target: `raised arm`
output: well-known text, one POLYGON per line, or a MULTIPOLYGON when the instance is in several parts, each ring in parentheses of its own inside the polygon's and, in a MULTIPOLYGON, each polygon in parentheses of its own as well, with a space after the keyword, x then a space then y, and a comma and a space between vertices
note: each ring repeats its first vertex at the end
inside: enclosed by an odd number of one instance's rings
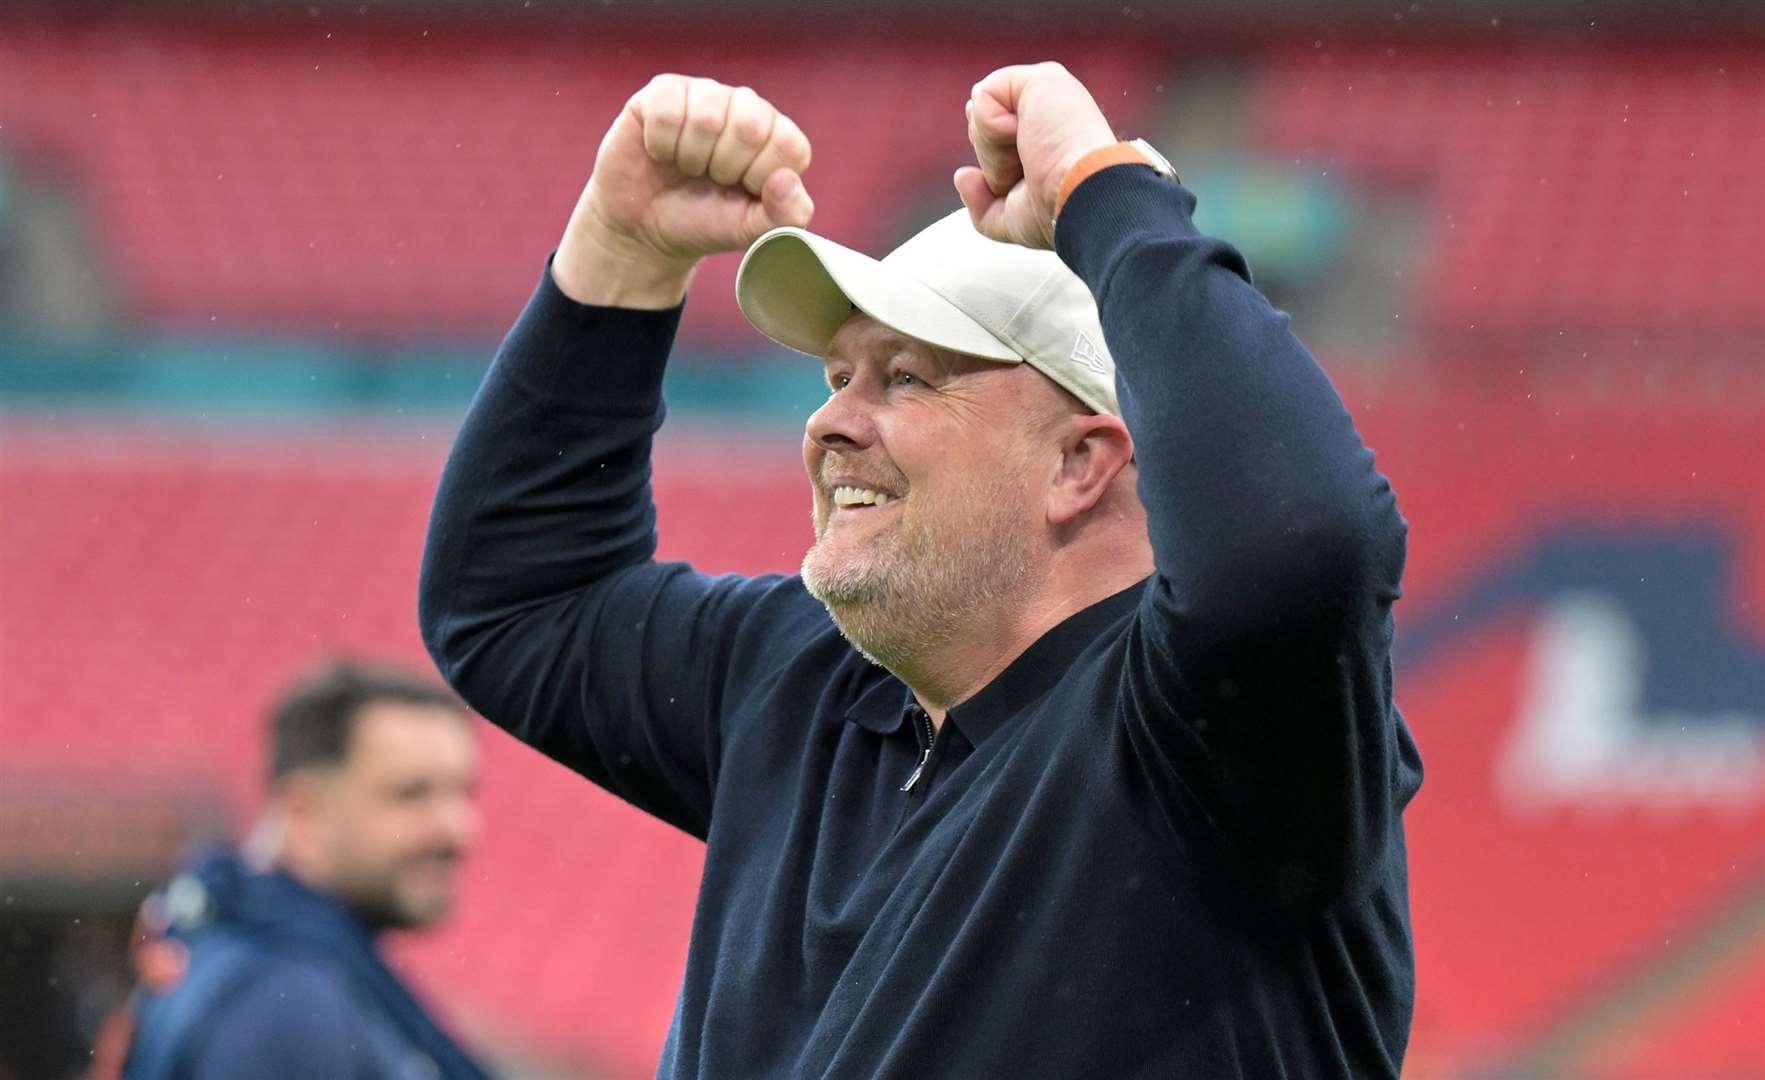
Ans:
POLYGON ((759 615, 788 618, 770 607, 801 610, 784 581, 704 578, 679 565, 656 565, 654 515, 649 486, 651 437, 662 420, 661 376, 692 270, 703 255, 742 248, 775 224, 806 224, 813 210, 800 178, 810 150, 797 126, 750 90, 665 74, 630 99, 600 144, 593 171, 543 282, 500 350, 455 440, 434 505, 420 579, 419 616, 424 639, 444 676, 481 714, 549 755, 687 831, 702 833, 709 813, 722 682, 746 645, 768 635, 742 632, 759 615))
POLYGON ((1144 165, 1108 166, 1085 179, 1090 153, 1115 141, 1085 88, 1057 65, 1004 69, 978 84, 968 112, 981 166, 958 173, 957 185, 983 232, 1022 243, 1053 246, 1093 290, 1116 367, 1123 414, 1133 438, 1156 571, 1133 630, 1122 680, 1122 713, 1130 744, 1184 835, 1209 830, 1262 894, 1280 903, 1309 903, 1351 887, 1379 862, 1419 773, 1419 762, 1391 702, 1389 643, 1405 548, 1405 522, 1328 378, 1249 279, 1243 259, 1227 244, 1198 234, 1190 219, 1194 196, 1144 165), (1072 194, 1056 207, 1063 184, 1072 194))

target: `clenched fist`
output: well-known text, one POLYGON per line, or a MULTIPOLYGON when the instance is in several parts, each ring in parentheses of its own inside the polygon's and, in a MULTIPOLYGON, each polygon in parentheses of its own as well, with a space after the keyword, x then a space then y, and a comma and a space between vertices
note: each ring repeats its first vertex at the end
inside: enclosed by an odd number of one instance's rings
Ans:
POLYGON ((1048 62, 999 68, 976 84, 966 108, 969 136, 979 164, 958 169, 954 182, 979 231, 990 238, 1036 248, 1052 248, 1055 199, 1068 171, 1085 153, 1116 142, 1115 134, 1087 89, 1062 64, 1048 62))
POLYGON ((680 303, 698 260, 711 253, 742 249, 774 226, 808 224, 814 208, 801 179, 811 160, 810 144, 796 124, 748 87, 732 88, 709 79, 669 74, 657 76, 630 99, 602 140, 590 178, 573 213, 551 269, 560 290, 578 302, 662 309, 680 303))

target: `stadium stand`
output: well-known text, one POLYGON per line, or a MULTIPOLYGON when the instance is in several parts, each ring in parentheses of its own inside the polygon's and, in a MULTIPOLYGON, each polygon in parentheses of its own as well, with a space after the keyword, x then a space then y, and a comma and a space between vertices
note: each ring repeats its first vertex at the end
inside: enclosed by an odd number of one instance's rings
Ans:
MULTIPOLYGON (((497 335, 528 294, 585 178, 604 122, 662 65, 680 63, 730 82, 755 84, 795 117, 816 142, 810 189, 829 193, 818 204, 817 228, 848 244, 875 249, 892 242, 907 225, 898 194, 881 209, 865 197, 923 184, 953 202, 947 179, 966 147, 960 127, 920 121, 957 108, 989 52, 962 38, 926 35, 908 49, 818 40, 812 49, 786 36, 720 53, 714 41, 680 56, 637 34, 597 34, 587 41, 520 35, 487 40, 459 32, 372 28, 345 34, 309 28, 171 29, 160 25, 28 25, 0 33, 0 129, 17 150, 68 160, 87 193, 132 306, 148 322, 164 326, 336 331, 341 337, 497 335)), ((1145 96, 1123 97, 1123 89, 1155 83, 1157 55, 1148 45, 1116 42, 1075 48, 1073 66, 1116 102, 1122 122, 1131 122, 1145 96)), ((688 339, 728 339, 748 334, 732 304, 693 304, 684 331, 688 339)), ((726 257, 706 267, 698 283, 713 295, 729 296, 736 262, 726 257)))
MULTIPOLYGON (((1511 716, 1526 704, 1540 619, 1582 583, 1538 575, 1514 604, 1474 621, 1457 621, 1461 583, 1479 580, 1555 521, 1619 542, 1684 515, 1717 522, 1733 543, 1738 641, 1765 658, 1765 529, 1753 466, 1765 453, 1755 410, 1713 409, 1689 389, 1665 404, 1641 394, 1597 408, 1456 385, 1429 402, 1348 387, 1413 520, 1428 523, 1415 549, 1408 589, 1422 599, 1405 624, 1437 646, 1403 661, 1404 704, 1428 755, 1429 781, 1411 822, 1421 988, 1417 1044, 1448 1060, 1480 1060, 1553 1025, 1628 976, 1666 941, 1684 940, 1764 866, 1748 863, 1765 819, 1765 785, 1721 806, 1670 798, 1635 807, 1601 796, 1527 812, 1505 808, 1495 782, 1511 716), (1475 482, 1491 470, 1511 481, 1497 488, 1475 482), (1469 409, 1478 425, 1446 439, 1469 409)), ((283 671, 338 649, 372 650, 420 660, 411 608, 420 536, 441 439, 361 433, 300 440, 172 437, 45 427, 0 438, 0 504, 9 508, 0 554, 9 599, 0 615, 0 670, 30 674, 0 681, 0 725, 9 767, 136 779, 165 772, 204 778, 236 808, 253 804, 259 772, 255 708, 283 671)), ((472 1016, 610 1064, 623 1076, 649 1068, 670 1015, 697 875, 697 847, 492 734, 485 803, 490 830, 454 924, 404 954, 422 980, 472 1016)), ((665 557, 689 556, 709 570, 789 569, 807 536, 796 463, 786 437, 759 451, 688 442, 669 449, 657 468, 665 557)), ((1742 1059, 1748 1044, 1733 1030, 1756 997, 1756 978, 1737 960, 1636 1026, 1636 1052, 1719 1066, 1742 1059)), ((1674 618, 1662 600, 1689 587, 1682 574, 1625 600, 1639 626, 1674 618)), ((1717 693, 1746 673, 1719 667, 1717 693)), ((1687 704, 1682 717, 1695 726, 1712 720, 1687 704)))
POLYGON ((1673 55, 1616 52, 1562 55, 1543 47, 1496 51, 1364 48, 1289 52, 1263 68, 1257 111, 1260 136, 1270 147, 1316 163, 1394 183, 1429 187, 1438 210, 1423 244, 1429 260, 1421 290, 1422 313, 1442 329, 1571 327, 1765 329, 1765 207, 1750 179, 1765 169, 1765 65, 1754 50, 1700 50, 1673 55))
MULTIPOLYGON (((1722 642, 1689 681, 1639 672, 1638 720, 1670 738, 1757 716, 1752 671, 1765 669, 1765 388, 1758 383, 1765 245, 1765 61, 1740 47, 1674 52, 1387 48, 1286 46, 1250 65, 1251 136, 1268 152, 1379 188, 1413 188, 1432 201, 1412 316, 1427 332, 1403 379, 1342 384, 1415 529, 1400 631, 1399 695, 1428 760, 1428 780, 1410 818, 1420 983, 1414 1058, 1416 1075, 1502 1075, 1543 1055, 1607 1080, 1674 1074, 1765 1075, 1756 1020, 1765 1003, 1765 938, 1744 919, 1725 961, 1699 967, 1681 948, 1733 912, 1765 910, 1765 760, 1733 799, 1673 786, 1623 792, 1599 784, 1524 808, 1499 786, 1514 727, 1550 674, 1539 642, 1559 606, 1598 590, 1641 632, 1722 642), (1485 372, 1428 371, 1432 347, 1473 326, 1516 338, 1685 332, 1740 340, 1741 375, 1701 370, 1696 353, 1662 352, 1646 378, 1608 379, 1612 357, 1539 379, 1524 347, 1492 354, 1485 372), (1593 585, 1580 570, 1613 551, 1646 555, 1593 585), (1508 580, 1502 603, 1476 609, 1480 586, 1508 580)), ((910 177, 941 196, 961 135, 919 119, 955 106, 977 71, 1021 48, 937 31, 891 43, 784 40, 723 50, 714 35, 663 44, 628 30, 575 39, 375 25, 0 22, 0 146, 13 162, 58 161, 84 193, 125 302, 149 334, 207 328, 300 340, 481 341, 500 332, 528 292, 586 172, 603 119, 654 69, 684 66, 761 86, 817 137, 818 227, 859 248, 884 247, 921 212, 910 177), (846 87, 888 107, 853 112, 846 87)), ((446 431, 431 429, 189 433, 43 415, 0 431, 0 788, 21 773, 148 791, 168 781, 211 789, 243 821, 258 788, 257 708, 294 668, 344 649, 423 661, 413 613, 416 558, 446 431)), ((622 1077, 651 1069, 673 1006, 697 876, 697 846, 492 733, 485 794, 488 834, 454 923, 400 953, 422 983, 473 1026, 577 1054, 622 1077)), ((665 556, 742 573, 793 567, 807 531, 790 437, 756 451, 690 442, 668 448, 657 471, 665 556)), ((1129 129, 1162 106, 1144 91, 1171 76, 1165 42, 1075 41, 1074 62, 1129 129)), ((727 298, 736 262, 725 257, 703 270, 683 334, 705 356, 735 356, 758 343, 727 298)))
MULTIPOLYGON (((598 36, 588 57, 577 43, 517 35, 485 43, 450 31, 198 29, 28 25, 0 36, 0 125, 16 153, 51 154, 74 164, 137 311, 162 324, 335 329, 346 335, 494 333, 525 294, 593 155, 592 133, 657 63, 632 35, 598 36)), ((1352 49, 1279 54, 1261 69, 1254 125, 1270 149, 1382 181, 1430 186, 1438 203, 1422 295, 1424 313, 1443 327, 1764 326, 1765 213, 1746 180, 1765 169, 1765 64, 1744 50, 1676 56, 1352 49)), ((878 248, 904 226, 899 206, 879 211, 855 196, 918 176, 931 188, 963 151, 959 134, 914 121, 959 98, 977 65, 977 45, 942 35, 904 51, 779 41, 708 61, 713 74, 765 86, 819 141, 811 181, 824 192, 817 225, 847 243, 878 248), (887 111, 852 111, 850 100, 890 101, 887 111)), ((1078 66, 1101 88, 1142 87, 1158 79, 1161 58, 1152 49, 1115 43, 1087 49, 1078 66)), ((740 333, 739 316, 723 304, 694 307, 688 337, 715 338, 740 333)), ((1124 129, 1146 114, 1145 94, 1110 100, 1124 129)), ((713 290, 726 286, 734 269, 724 259, 704 275, 713 290)))

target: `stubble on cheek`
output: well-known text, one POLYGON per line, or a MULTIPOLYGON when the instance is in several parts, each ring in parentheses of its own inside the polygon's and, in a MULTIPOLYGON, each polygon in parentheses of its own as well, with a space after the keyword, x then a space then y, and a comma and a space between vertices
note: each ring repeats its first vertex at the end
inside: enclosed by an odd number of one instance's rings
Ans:
POLYGON ((1015 509, 1027 501, 1021 483, 985 479, 951 501, 917 505, 920 514, 909 515, 904 505, 900 517, 878 528, 853 529, 853 535, 829 528, 805 556, 802 569, 805 586, 826 606, 844 634, 870 658, 894 670, 924 650, 937 648, 979 608, 1021 588, 1029 563, 1030 523, 1015 509))
POLYGON ((812 493, 810 510, 813 535, 818 543, 824 536, 829 518, 829 507, 818 493, 812 493))
POLYGON ((859 530, 857 525, 849 524, 834 532, 830 515, 816 520, 816 540, 803 559, 802 576, 810 592, 830 607, 847 606, 878 599, 888 591, 890 572, 900 570, 900 521, 880 529, 867 529, 862 536, 850 535, 859 530))

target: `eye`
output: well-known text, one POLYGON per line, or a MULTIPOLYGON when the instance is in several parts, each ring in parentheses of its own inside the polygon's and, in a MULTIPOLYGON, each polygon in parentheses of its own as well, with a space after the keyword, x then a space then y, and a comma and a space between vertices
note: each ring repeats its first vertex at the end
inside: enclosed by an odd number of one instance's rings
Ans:
POLYGON ((850 376, 843 373, 832 374, 828 377, 828 381, 830 393, 835 392, 846 387, 850 382, 850 376))
POLYGON ((903 370, 898 369, 891 374, 891 382, 898 386, 921 385, 920 381, 913 373, 903 370))

